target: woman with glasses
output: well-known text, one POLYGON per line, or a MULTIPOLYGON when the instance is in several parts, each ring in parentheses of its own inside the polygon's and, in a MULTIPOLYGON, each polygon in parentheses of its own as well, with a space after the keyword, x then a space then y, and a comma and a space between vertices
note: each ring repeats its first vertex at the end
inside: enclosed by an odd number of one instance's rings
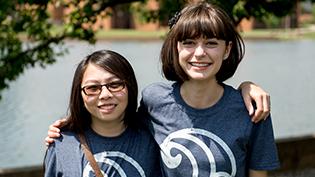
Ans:
POLYGON ((145 177, 160 177, 159 155, 157 145, 151 135, 141 127, 140 122, 136 114, 138 90, 137 84, 134 72, 131 66, 125 58, 117 53, 107 50, 101 50, 93 53, 80 62, 75 72, 72 85, 69 107, 69 114, 63 127, 61 132, 62 136, 56 140, 47 150, 45 158, 45 177, 78 176, 88 177, 89 176, 122 176, 145 177))

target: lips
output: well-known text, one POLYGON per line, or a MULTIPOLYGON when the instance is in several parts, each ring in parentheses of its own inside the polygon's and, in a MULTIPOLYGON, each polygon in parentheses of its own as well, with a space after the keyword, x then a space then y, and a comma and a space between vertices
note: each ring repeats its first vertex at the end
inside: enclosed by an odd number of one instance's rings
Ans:
POLYGON ((193 62, 189 62, 189 64, 195 67, 207 67, 211 65, 211 63, 207 63, 193 62))
POLYGON ((118 104, 102 104, 104 105, 99 105, 98 107, 102 113, 103 112, 108 113, 113 111, 117 105, 118 104))

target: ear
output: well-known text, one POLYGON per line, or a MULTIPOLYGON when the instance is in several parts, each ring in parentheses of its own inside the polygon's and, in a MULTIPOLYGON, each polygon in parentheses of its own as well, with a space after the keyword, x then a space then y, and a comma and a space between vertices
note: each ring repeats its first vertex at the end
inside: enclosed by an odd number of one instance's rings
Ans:
POLYGON ((223 60, 226 60, 229 56, 232 46, 232 42, 230 40, 229 42, 226 46, 225 53, 223 57, 223 60))

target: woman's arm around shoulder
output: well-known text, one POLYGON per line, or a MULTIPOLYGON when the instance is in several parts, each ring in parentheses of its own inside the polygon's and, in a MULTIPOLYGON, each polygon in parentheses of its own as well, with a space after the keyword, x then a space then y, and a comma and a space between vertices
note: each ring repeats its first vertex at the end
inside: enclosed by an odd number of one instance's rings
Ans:
POLYGON ((245 104, 250 116, 252 117, 252 121, 256 123, 267 118, 270 113, 270 95, 260 87, 257 85, 249 81, 245 81, 240 84, 239 88, 241 91, 245 104), (253 101, 255 104, 256 109, 255 107, 254 109, 253 101))
POLYGON ((57 120, 52 124, 49 126, 47 136, 45 139, 45 143, 47 147, 48 146, 53 143, 54 143, 54 139, 60 137, 60 129, 64 124, 66 121, 65 117, 64 119, 57 120))

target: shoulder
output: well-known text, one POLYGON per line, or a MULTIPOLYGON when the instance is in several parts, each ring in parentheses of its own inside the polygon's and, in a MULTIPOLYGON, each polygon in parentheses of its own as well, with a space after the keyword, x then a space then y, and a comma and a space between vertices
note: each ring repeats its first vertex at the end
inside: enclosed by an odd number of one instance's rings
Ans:
POLYGON ((172 88, 172 84, 171 83, 157 82, 158 83, 154 83, 147 86, 143 89, 142 94, 144 95, 157 94, 161 92, 162 91, 166 91, 171 89, 172 88))
POLYGON ((79 145, 80 143, 78 139, 76 134, 74 132, 68 131, 63 131, 62 133, 61 131, 61 136, 55 140, 55 146, 54 144, 56 150, 58 150, 70 148, 76 146, 74 145, 79 145))
POLYGON ((251 123, 251 118, 245 105, 245 103, 242 96, 240 91, 228 85, 224 85, 224 95, 222 101, 220 105, 221 107, 224 111, 225 115, 227 115, 232 118, 232 117, 239 121, 239 123, 244 123, 248 124, 245 126, 251 126, 252 122, 251 123))
POLYGON ((174 84, 170 83, 157 82, 159 83, 154 83, 149 85, 145 88, 143 89, 142 94, 142 99, 144 102, 145 103, 150 103, 155 102, 158 100, 165 99, 173 92, 174 84))
POLYGON ((81 162, 83 158, 83 153, 81 150, 80 143, 75 133, 71 132, 62 131, 61 134, 60 138, 56 139, 54 143, 47 149, 47 151, 45 159, 45 177, 48 176, 60 176, 61 173, 64 176, 83 176, 79 173, 81 173, 81 162))
POLYGON ((50 145, 47 150, 45 158, 45 161, 47 165, 50 164, 50 165, 55 164, 62 158, 66 155, 64 154, 69 154, 74 148, 75 147, 74 145, 79 143, 75 135, 75 134, 76 133, 63 131, 62 133, 61 131, 61 135, 59 138, 55 139, 54 143, 50 144, 50 145))
POLYGON ((228 99, 228 104, 231 106, 235 107, 236 106, 241 108, 242 107, 246 109, 244 101, 242 96, 240 90, 238 90, 229 85, 224 85, 224 90, 226 97, 227 101, 228 99))

